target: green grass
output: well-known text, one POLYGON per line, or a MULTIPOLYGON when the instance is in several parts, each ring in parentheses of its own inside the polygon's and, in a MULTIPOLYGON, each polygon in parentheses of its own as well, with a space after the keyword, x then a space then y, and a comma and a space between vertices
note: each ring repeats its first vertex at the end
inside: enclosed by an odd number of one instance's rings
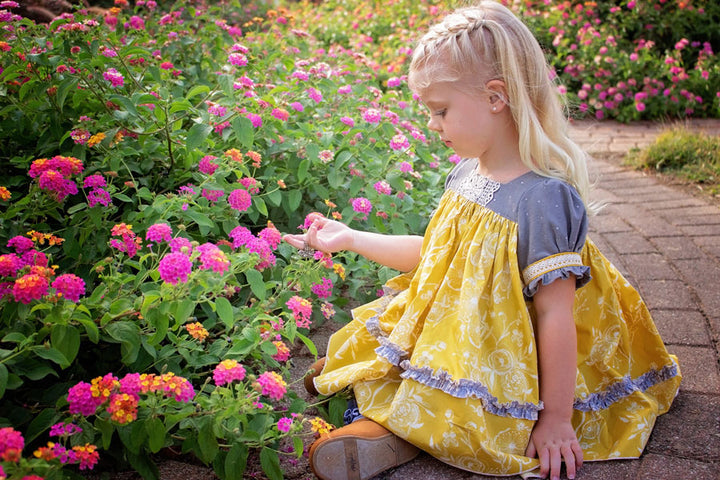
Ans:
POLYGON ((720 195, 720 137, 693 132, 683 127, 675 127, 661 133, 656 139, 654 143, 645 149, 632 151, 626 158, 625 162, 639 169, 648 169, 671 175, 697 185, 703 190, 714 196, 720 195))

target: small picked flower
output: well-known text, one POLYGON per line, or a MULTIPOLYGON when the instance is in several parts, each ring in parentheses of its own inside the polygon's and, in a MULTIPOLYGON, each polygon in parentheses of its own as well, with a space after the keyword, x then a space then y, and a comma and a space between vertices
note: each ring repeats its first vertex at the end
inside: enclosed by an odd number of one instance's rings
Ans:
POLYGON ((365 220, 368 218, 368 214, 372 211, 372 204, 367 198, 361 197, 353 199, 351 203, 352 207, 355 212, 363 214, 364 215, 360 219, 365 220))

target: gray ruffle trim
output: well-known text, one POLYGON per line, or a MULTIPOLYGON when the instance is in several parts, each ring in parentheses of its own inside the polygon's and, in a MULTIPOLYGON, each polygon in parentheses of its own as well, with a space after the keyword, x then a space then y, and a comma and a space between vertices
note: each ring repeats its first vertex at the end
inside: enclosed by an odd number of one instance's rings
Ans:
POLYGON ((405 370, 400 377, 414 380, 429 387, 438 389, 456 398, 466 398, 473 396, 480 399, 485 410, 494 415, 530 420, 537 420, 539 411, 544 407, 541 401, 538 405, 515 401, 508 403, 501 403, 482 383, 466 379, 454 380, 450 374, 443 370, 434 371, 431 367, 414 367, 406 360, 401 362, 399 366, 405 370))
POLYGON ((570 266, 550 271, 534 279, 527 285, 523 289, 523 293, 526 298, 530 298, 536 294, 542 280, 542 284, 547 285, 558 279, 567 279, 572 275, 576 277, 576 289, 581 287, 588 283, 591 278, 589 266, 570 266))
POLYGON ((384 337, 380 337, 376 339, 380 342, 381 346, 376 348, 375 351, 378 355, 384 358, 393 365, 398 366, 403 362, 403 359, 409 357, 408 353, 392 342, 391 342, 384 337))
POLYGON ((678 369, 677 365, 673 363, 658 370, 652 370, 642 375, 634 380, 629 376, 624 377, 621 381, 617 382, 601 392, 593 393, 586 398, 581 400, 575 400, 573 408, 580 411, 596 411, 608 408, 612 404, 628 396, 637 391, 643 392, 649 388, 672 378, 678 375, 678 369))

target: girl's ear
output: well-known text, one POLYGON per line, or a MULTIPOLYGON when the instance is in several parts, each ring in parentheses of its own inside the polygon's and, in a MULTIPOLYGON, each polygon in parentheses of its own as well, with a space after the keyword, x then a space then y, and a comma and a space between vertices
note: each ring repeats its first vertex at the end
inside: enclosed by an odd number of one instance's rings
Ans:
POLYGON ((501 112, 507 105, 507 93, 505 83, 501 80, 492 80, 487 83, 485 87, 488 94, 489 102, 493 113, 501 112))

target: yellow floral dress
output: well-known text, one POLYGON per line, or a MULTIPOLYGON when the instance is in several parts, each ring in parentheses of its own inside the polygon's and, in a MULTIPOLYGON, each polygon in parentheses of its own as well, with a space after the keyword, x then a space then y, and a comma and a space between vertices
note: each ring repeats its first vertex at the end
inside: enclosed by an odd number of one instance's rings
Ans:
POLYGON ((570 185, 531 172, 503 185, 475 173, 476 160, 464 160, 450 173, 444 193, 426 231, 418 267, 389 281, 382 297, 353 311, 353 321, 331 336, 325 369, 314 381, 318 392, 328 395, 351 386, 361 413, 442 461, 465 470, 490 475, 514 475, 536 470, 539 461, 523 456, 542 403, 539 397, 537 350, 532 297, 539 284, 574 275, 578 286, 574 307, 578 346, 573 424, 586 460, 636 458, 642 453, 657 416, 667 411, 678 391, 681 377, 676 357, 668 353, 640 296, 586 236, 587 218, 580 198, 570 185))

